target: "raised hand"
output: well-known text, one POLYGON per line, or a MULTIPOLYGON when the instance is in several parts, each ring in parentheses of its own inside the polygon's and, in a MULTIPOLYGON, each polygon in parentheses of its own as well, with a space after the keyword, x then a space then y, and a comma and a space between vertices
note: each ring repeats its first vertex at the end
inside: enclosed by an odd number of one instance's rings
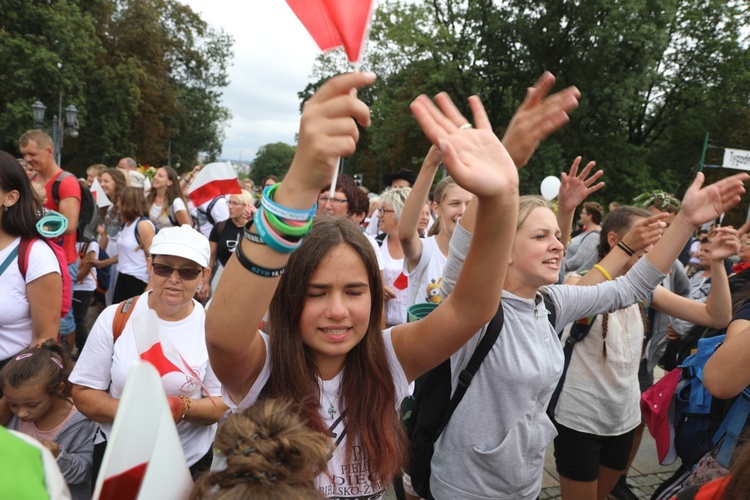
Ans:
POLYGON ((705 187, 703 185, 705 178, 703 172, 698 172, 693 182, 686 192, 682 202, 682 211, 692 225, 697 226, 715 219, 738 203, 745 190, 743 182, 750 177, 747 173, 736 174, 725 178, 705 187))
POLYGON ((579 99, 581 94, 576 87, 569 87, 547 97, 548 94, 555 82, 555 77, 549 72, 545 72, 527 92, 526 98, 516 111, 502 139, 503 144, 519 169, 525 166, 542 140, 550 136, 569 121, 568 113, 577 108, 579 99))
POLYGON ((740 249, 740 240, 737 230, 730 226, 725 226, 714 229, 709 233, 710 251, 710 259, 714 261, 723 262, 725 259, 737 254, 740 249))
POLYGON ((623 243, 636 253, 656 243, 661 237, 666 227, 666 223, 664 221, 670 214, 663 212, 647 218, 636 219, 631 228, 622 239, 623 243))
POLYGON ((488 118, 480 100, 477 96, 470 97, 469 102, 476 128, 471 127, 470 123, 459 111, 446 93, 440 93, 435 99, 437 106, 428 97, 421 95, 411 105, 412 112, 428 138, 439 148, 443 155, 443 163, 455 181, 462 187, 480 198, 500 195, 508 190, 518 190, 518 176, 514 162, 493 132, 488 118))
POLYGON ((331 182, 332 174, 338 166, 339 158, 348 156, 354 153, 359 136, 357 123, 364 127, 370 126, 370 111, 366 104, 357 98, 356 89, 374 83, 376 76, 371 73, 348 73, 331 78, 304 105, 300 125, 298 144, 294 159, 284 181, 288 186, 293 183, 305 189, 319 192, 331 182))
POLYGON ((561 210, 568 210, 572 211, 586 199, 591 194, 605 186, 604 182, 595 183, 603 175, 603 171, 599 170, 589 176, 596 163, 593 161, 588 162, 582 171, 578 174, 578 168, 582 158, 579 156, 574 159, 568 174, 562 172, 561 179, 561 185, 558 196, 558 205, 561 210))

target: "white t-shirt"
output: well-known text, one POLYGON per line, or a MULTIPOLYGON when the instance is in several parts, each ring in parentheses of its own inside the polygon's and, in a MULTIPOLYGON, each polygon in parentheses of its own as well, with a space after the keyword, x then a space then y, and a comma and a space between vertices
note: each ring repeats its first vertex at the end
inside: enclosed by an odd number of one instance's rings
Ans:
POLYGON ((210 235, 213 225, 229 218, 228 200, 224 197, 220 197, 213 206, 211 210, 211 215, 214 220, 214 224, 209 221, 206 212, 212 200, 196 207, 195 214, 198 220, 199 230, 207 239, 210 235))
MULTIPOLYGON (((150 206, 149 214, 149 218, 154 224, 157 229, 161 229, 174 226, 169 217, 169 212, 162 213, 162 206, 154 203, 150 206)), ((186 211, 186 207, 184 201, 180 198, 175 198, 172 204, 172 208, 173 216, 176 222, 176 214, 180 211, 186 211)))
MULTIPOLYGON (((75 276, 71 276, 73 283, 73 291, 92 291, 96 290, 97 284, 97 272, 96 268, 92 266, 89 272, 82 282, 77 281, 75 276)), ((94 252, 95 254, 94 258, 98 258, 99 248, 99 244, 95 241, 91 241, 88 245, 86 252, 87 254, 94 252)), ((86 243, 81 242, 77 242, 76 246, 79 257, 78 264, 80 269, 82 262, 86 259, 87 255, 80 256, 86 243)))
MULTIPOLYGON (((35 241, 31 247, 29 255, 27 272, 25 282, 18 266, 18 256, 13 259, 0 277, 0 360, 6 359, 29 347, 32 339, 32 325, 30 309, 26 291, 26 285, 41 277, 50 273, 60 274, 60 266, 53 251, 44 241, 35 241)), ((20 236, 4 249, 0 251, 0 264, 4 262, 11 252, 20 245, 20 236)))
MULTIPOLYGON (((119 273, 126 274, 139 279, 147 284, 149 277, 146 262, 146 255, 143 249, 139 247, 138 241, 135 235, 135 223, 137 220, 132 223, 126 224, 121 232, 117 242, 118 250, 118 262, 117 267, 119 273)), ((153 225, 150 220, 142 220, 153 225)))
MULTIPOLYGON (((642 351, 644 335, 643 323, 638 303, 609 314, 606 340, 602 334, 602 315, 598 315, 588 335, 573 348, 571 360, 555 412, 555 419, 564 426, 582 432, 602 436, 617 436, 628 432, 638 426, 641 420, 638 372, 642 351), (606 361, 604 357, 602 345, 606 341, 606 361)), ((561 339, 564 345, 570 331, 570 325, 565 330, 561 339)))
POLYGON ((404 272, 404 258, 396 259, 392 258, 388 251, 388 236, 386 236, 380 249, 383 257, 383 268, 382 272, 384 285, 389 287, 397 296, 387 301, 385 309, 386 324, 391 325, 397 325, 406 322, 407 317, 408 299, 408 283, 409 279, 404 272))
POLYGON ((378 264, 378 268, 381 272, 384 267, 382 253, 377 241, 373 236, 365 232, 363 234, 365 235, 373 248, 377 259, 378 264))
MULTIPOLYGON (((369 481, 367 472, 368 458, 355 446, 349 463, 344 462, 349 433, 347 432, 334 451, 333 456, 328 462, 328 473, 331 477, 322 472, 316 479, 316 484, 323 494, 330 498, 345 499, 368 499, 377 500, 383 498, 388 485, 380 482, 374 484, 369 481)), ((343 409, 339 407, 338 395, 343 371, 327 382, 318 378, 322 394, 320 408, 320 414, 324 422, 329 423, 334 436, 341 436, 344 426, 340 417, 343 409), (333 420, 328 411, 332 403, 336 411, 333 420)), ((234 404, 228 394, 222 389, 222 398, 235 414, 254 404, 270 376, 272 368, 270 362, 269 337, 261 331, 261 335, 266 345, 266 360, 262 370, 252 387, 239 404, 234 404)), ((396 410, 400 407, 400 403, 408 393, 408 383, 404 372, 394 352, 391 337, 391 329, 386 329, 383 333, 388 361, 396 393, 396 410)), ((384 408, 377 411, 391 411, 384 408)))
MULTIPOLYGON (((119 304, 107 307, 101 314, 92 328, 83 350, 69 378, 72 383, 108 392, 113 398, 120 399, 131 366, 139 357, 131 319, 147 309, 150 292, 146 292, 139 299, 117 342, 113 342, 113 321, 119 304)), ((203 307, 194 300, 194 311, 185 319, 173 322, 160 320, 162 336, 170 339, 181 355, 199 376, 211 396, 220 396, 220 384, 209 364, 204 331, 205 313, 203 307)), ((183 421, 176 424, 188 465, 192 465, 205 455, 212 443, 218 425, 197 425, 183 421)), ((170 373, 162 377, 162 383, 167 396, 188 396, 196 400, 206 395, 196 383, 182 373, 170 373)), ((109 436, 113 424, 99 424, 105 435, 109 436)))
POLYGON ((422 239, 422 253, 419 261, 410 273, 407 269, 408 264, 404 261, 403 273, 409 278, 408 295, 408 306, 418 303, 424 303, 428 302, 439 303, 442 301, 441 294, 441 289, 442 277, 447 258, 441 251, 434 236, 422 239))

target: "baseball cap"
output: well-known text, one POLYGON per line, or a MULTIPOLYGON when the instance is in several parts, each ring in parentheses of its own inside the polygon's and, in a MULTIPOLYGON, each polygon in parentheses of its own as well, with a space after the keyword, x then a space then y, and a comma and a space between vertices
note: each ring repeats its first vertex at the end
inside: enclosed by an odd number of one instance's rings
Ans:
POLYGON ((670 465, 676 461, 677 455, 674 445, 674 428, 672 423, 673 417, 672 403, 674 399, 675 391, 682 372, 682 368, 675 368, 642 394, 640 405, 644 420, 656 443, 658 459, 661 465, 670 465))
POLYGON ((154 236, 149 252, 152 255, 167 255, 181 257, 197 263, 203 268, 208 267, 210 256, 210 248, 208 239, 202 234, 186 224, 178 227, 170 227, 162 229, 154 236))

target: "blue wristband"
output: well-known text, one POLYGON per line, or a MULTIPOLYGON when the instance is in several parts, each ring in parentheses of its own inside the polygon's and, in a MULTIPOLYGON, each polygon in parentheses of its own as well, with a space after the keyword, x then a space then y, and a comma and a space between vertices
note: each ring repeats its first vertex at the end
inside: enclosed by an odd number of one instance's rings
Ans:
POLYGON ((286 254, 294 252, 300 245, 302 240, 300 240, 296 245, 287 245, 282 242, 271 234, 266 226, 262 213, 263 208, 262 207, 254 214, 254 224, 258 234, 266 244, 270 248, 277 252, 286 254))
POLYGON ((280 185, 282 183, 277 183, 273 185, 266 187, 263 191, 261 199, 261 203, 263 207, 276 216, 285 219, 296 221, 307 221, 313 217, 317 210, 317 201, 311 210, 297 210, 284 207, 278 204, 273 201, 273 195, 280 185))

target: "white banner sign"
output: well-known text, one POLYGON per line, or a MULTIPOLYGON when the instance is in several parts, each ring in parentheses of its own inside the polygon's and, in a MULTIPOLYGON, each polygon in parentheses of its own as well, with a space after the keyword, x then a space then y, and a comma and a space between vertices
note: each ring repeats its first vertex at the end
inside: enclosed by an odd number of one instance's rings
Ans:
POLYGON ((731 149, 725 148, 723 163, 722 167, 743 170, 750 170, 750 151, 744 150, 731 149))

